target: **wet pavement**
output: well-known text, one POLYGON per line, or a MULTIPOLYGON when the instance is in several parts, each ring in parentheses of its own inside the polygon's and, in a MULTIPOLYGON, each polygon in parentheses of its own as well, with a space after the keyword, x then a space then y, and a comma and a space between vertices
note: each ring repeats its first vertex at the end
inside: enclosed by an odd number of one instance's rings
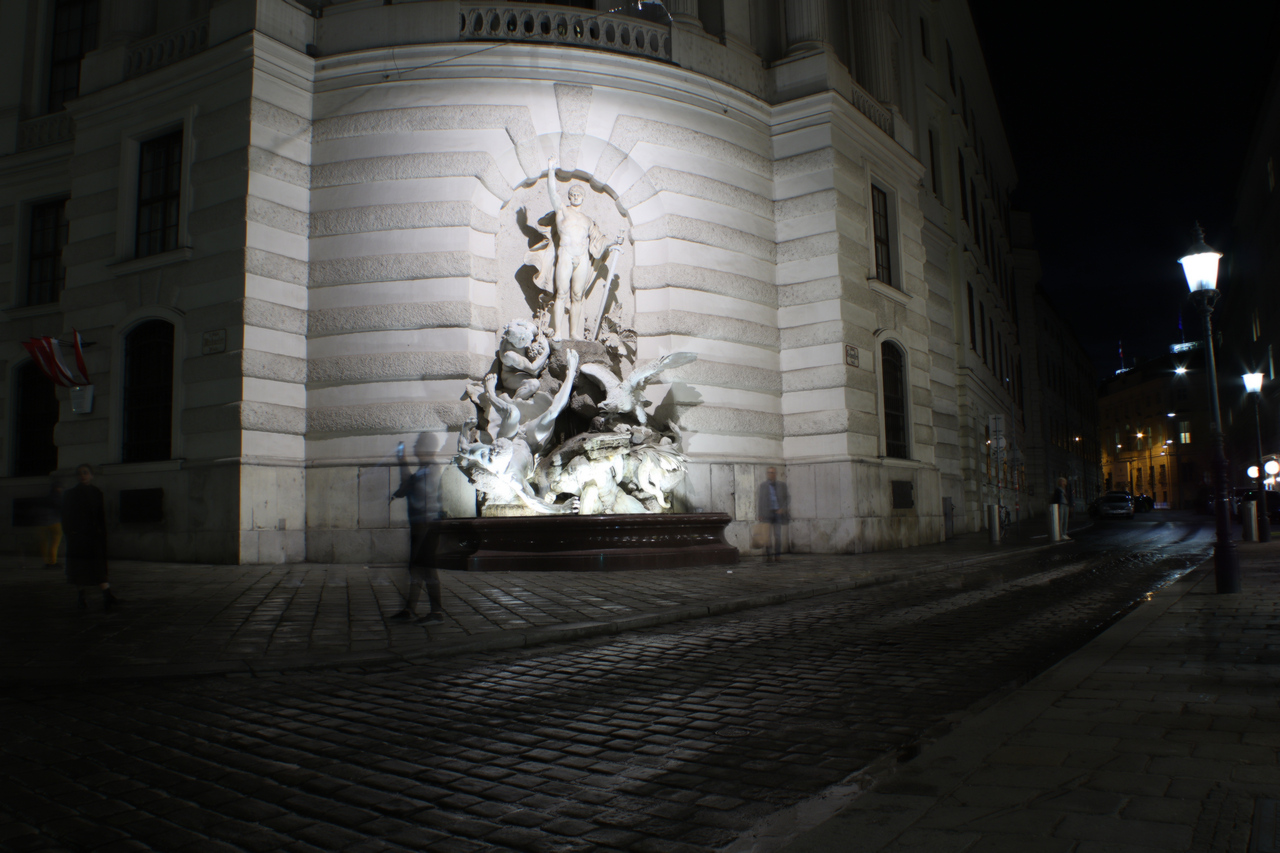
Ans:
MULTIPOLYGON (((448 576, 444 626, 396 625, 380 634, 381 649, 351 650, 357 631, 309 635, 307 652, 272 655, 273 640, 243 647, 228 634, 185 625, 171 637, 215 637, 219 656, 188 668, 227 666, 218 677, 113 679, 180 671, 180 653, 122 628, 114 657, 76 657, 88 639, 62 647, 61 672, 77 683, 31 678, 31 663, 0 699, 0 848, 19 850, 460 850, 636 851, 789 850, 876 850, 1120 850, 1174 813, 1191 832, 1151 835, 1165 849, 1235 849, 1180 846, 1248 830, 1254 803, 1232 786, 1211 789, 1189 823, 1184 802, 1193 784, 1162 764, 1136 768, 1131 747, 1181 715, 1163 705, 1128 711, 1134 719, 1110 719, 1086 692, 1038 716, 999 710, 1044 707, 1037 684, 1066 667, 1082 691, 1153 689, 1130 669, 1208 657, 1210 674, 1270 665, 1263 645, 1277 596, 1209 596, 1168 626, 1204 570, 1158 591, 1096 641, 1089 638, 1202 557, 1212 534, 1197 526, 1146 524, 1095 530, 1072 543, 1036 550, 970 541, 878 555, 686 572, 669 579, 606 577, 448 576), (1110 811, 1080 812, 1092 788, 1067 800, 998 800, 1052 776, 1051 751, 1078 751, 1059 764, 1084 777, 1113 760, 1100 779, 1114 787, 1160 771, 1141 793, 1110 799, 1110 811), (1045 801, 1062 813, 1038 835, 1019 814, 1045 801), (1099 642, 1119 636, 1129 657, 1107 670, 1118 651, 1096 652, 1099 642), (501 649, 493 638, 515 634, 543 647, 501 649), (1018 688, 1046 664, 1085 643, 1049 674, 1018 688), (164 662, 135 659, 138 647, 167 652, 164 662), (950 787, 927 774, 960 772, 971 774, 950 787), (1221 631, 1243 631, 1243 646, 1212 639, 1221 631), (281 662, 314 668, 328 661, 342 667, 286 672, 281 662), (654 623, 615 637, 628 619, 654 623), (997 722, 970 733, 966 727, 995 713, 997 722), (1086 723, 1131 731, 1077 730, 1086 723)), ((170 599, 193 609, 216 593, 250 612, 275 610, 277 631, 291 612, 336 625, 339 602, 365 600, 385 613, 400 606, 392 583, 352 582, 385 571, 344 569, 345 585, 316 583, 333 569, 265 568, 170 599), (302 582, 264 584, 262 573, 302 582)), ((1275 774, 1273 747, 1214 758, 1227 786, 1275 774)), ((1270 718, 1258 700, 1244 713, 1209 712, 1183 696, 1199 715, 1235 724, 1243 747, 1270 718)), ((1280 552, 1246 547, 1247 589, 1280 566, 1280 552)), ((78 616, 87 638, 125 621, 122 614, 78 616)), ((1171 701, 1126 696, 1107 702, 1171 701)))
POLYGON ((1280 767, 1280 542, 1239 544, 1245 592, 1218 596, 1210 563, 1154 594, 1150 600, 1077 652, 929 745, 911 761, 866 778, 824 809, 824 816, 783 815, 749 849, 805 853, 848 851, 850 837, 866 853, 920 851, 1091 853, 1187 851, 1258 853, 1280 849, 1280 767))
POLYGON ((112 561, 112 590, 125 602, 115 613, 106 614, 95 590, 88 593, 89 610, 77 611, 74 588, 65 585, 61 570, 39 568, 34 558, 0 557, 0 641, 7 652, 0 666, 0 683, 268 671, 409 661, 444 655, 526 646, 623 631, 767 605, 957 568, 1049 545, 1043 532, 1029 523, 1011 530, 1003 543, 993 546, 985 533, 962 536, 943 544, 860 555, 793 555, 776 565, 749 555, 737 566, 607 573, 545 572, 503 573, 441 572, 446 620, 429 626, 387 619, 402 608, 406 574, 402 567, 334 565, 236 566, 112 561))

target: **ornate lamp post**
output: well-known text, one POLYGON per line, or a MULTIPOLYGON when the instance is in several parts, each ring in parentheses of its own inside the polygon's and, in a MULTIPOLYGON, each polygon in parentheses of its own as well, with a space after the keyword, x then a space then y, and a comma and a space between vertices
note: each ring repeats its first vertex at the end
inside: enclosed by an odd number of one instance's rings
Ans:
POLYGON ((1220 254, 1205 244, 1203 230, 1196 224, 1197 240, 1188 253, 1179 260, 1187 280, 1192 301, 1203 317, 1204 325, 1206 364, 1210 397, 1210 426, 1213 443, 1213 463, 1214 497, 1216 521, 1215 578, 1218 593, 1237 593, 1241 591, 1241 579, 1238 555, 1230 534, 1230 522, 1227 495, 1227 468, 1220 417, 1219 399, 1213 350, 1211 315, 1220 294, 1215 288, 1220 254))
POLYGON ((1270 542, 1269 515, 1269 503, 1264 480, 1265 475, 1262 458, 1262 448, 1260 422, 1260 399, 1263 381, 1263 373, 1252 373, 1243 375, 1246 392, 1253 397, 1255 412, 1257 464, 1257 475, 1255 481, 1260 501, 1258 527, 1258 537, 1260 542, 1270 542))

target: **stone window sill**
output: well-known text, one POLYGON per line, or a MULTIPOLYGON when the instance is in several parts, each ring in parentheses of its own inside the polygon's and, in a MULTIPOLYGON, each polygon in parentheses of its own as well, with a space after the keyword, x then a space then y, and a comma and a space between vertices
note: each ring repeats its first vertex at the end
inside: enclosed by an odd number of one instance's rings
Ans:
POLYGON ((910 296, 902 291, 877 279, 871 278, 869 282, 872 290, 882 295, 899 302, 904 305, 909 305, 911 300, 910 296))
POLYGON ((17 305, 7 308, 3 312, 6 318, 13 320, 45 316, 61 313, 62 309, 59 301, 56 301, 32 305, 17 305))
POLYGON ((108 265, 107 269, 116 277, 132 274, 188 260, 192 257, 193 251, 192 247, 183 247, 178 249, 139 258, 124 260, 108 265))
POLYGON ((146 462, 124 463, 110 463, 97 466, 99 473, 104 476, 123 474, 140 474, 181 470, 185 460, 181 459, 171 459, 146 462))

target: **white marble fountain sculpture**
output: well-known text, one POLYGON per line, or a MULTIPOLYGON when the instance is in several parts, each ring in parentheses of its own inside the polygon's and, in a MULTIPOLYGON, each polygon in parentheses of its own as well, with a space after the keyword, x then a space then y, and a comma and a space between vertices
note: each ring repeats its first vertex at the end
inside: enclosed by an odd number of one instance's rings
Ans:
POLYGON ((585 190, 576 184, 570 188, 568 205, 559 199, 554 188, 555 162, 550 161, 547 184, 556 219, 526 255, 525 262, 536 270, 533 282, 555 300, 536 316, 544 324, 516 318, 504 328, 497 354, 498 367, 466 392, 478 411, 463 425, 454 462, 476 487, 482 517, 565 514, 659 513, 672 511, 671 493, 685 476, 687 465, 676 424, 654 425, 646 408, 645 387, 661 378, 662 371, 695 361, 695 353, 674 352, 622 374, 635 334, 604 312, 615 283, 615 266, 623 251, 624 237, 607 244, 595 224, 581 209, 585 190), (588 327, 582 311, 586 296, 597 283, 606 288, 597 319, 588 327), (574 422, 592 424, 579 432, 567 427, 574 422))

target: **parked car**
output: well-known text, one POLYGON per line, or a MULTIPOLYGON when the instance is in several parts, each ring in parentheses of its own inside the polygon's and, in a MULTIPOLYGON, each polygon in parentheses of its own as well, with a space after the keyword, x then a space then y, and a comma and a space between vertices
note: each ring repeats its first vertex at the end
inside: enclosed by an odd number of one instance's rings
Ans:
POLYGON ((1096 517, 1103 518, 1114 518, 1118 517, 1133 518, 1135 510, 1133 497, 1126 492, 1112 491, 1103 494, 1090 506, 1090 513, 1096 517))
POLYGON ((1141 494, 1133 498, 1135 511, 1140 512, 1148 512, 1153 510, 1154 506, 1154 498, 1145 494, 1141 494))

